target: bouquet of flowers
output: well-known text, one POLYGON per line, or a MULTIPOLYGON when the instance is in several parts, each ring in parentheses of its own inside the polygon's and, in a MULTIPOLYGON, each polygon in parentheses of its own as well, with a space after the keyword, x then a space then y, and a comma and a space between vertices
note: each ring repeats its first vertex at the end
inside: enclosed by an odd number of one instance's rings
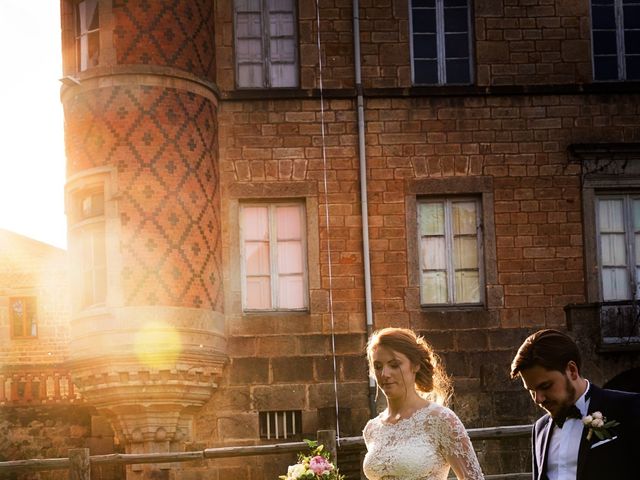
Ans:
POLYGON ((323 445, 318 445, 317 441, 304 440, 311 450, 309 454, 298 453, 298 463, 288 467, 287 474, 279 476, 279 480, 344 480, 344 476, 340 474, 338 470, 331 461, 329 452, 325 451, 323 445))

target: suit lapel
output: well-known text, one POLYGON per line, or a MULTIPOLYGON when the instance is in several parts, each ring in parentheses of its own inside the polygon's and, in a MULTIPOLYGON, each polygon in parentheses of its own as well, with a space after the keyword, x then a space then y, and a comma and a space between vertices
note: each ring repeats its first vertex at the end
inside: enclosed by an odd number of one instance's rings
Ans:
MULTIPOLYGON (((576 480, 582 480, 584 477, 584 470, 590 451, 590 442, 587 440, 588 428, 584 427, 579 448, 577 465, 576 480)), ((587 414, 590 414, 595 411, 601 410, 602 398, 601 390, 592 384, 590 386, 590 400, 587 414)))
POLYGON ((545 426, 541 430, 540 435, 537 440, 537 448, 539 455, 537 459, 538 463, 538 480, 545 479, 547 474, 547 454, 550 437, 551 432, 553 428, 553 421, 551 417, 549 417, 545 426))

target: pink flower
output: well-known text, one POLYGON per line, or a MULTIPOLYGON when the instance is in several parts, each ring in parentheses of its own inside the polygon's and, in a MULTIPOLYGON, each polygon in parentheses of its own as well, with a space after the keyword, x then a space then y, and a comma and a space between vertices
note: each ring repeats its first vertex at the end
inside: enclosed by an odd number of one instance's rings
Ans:
POLYGON ((312 458, 309 463, 309 469, 313 471, 317 475, 323 475, 329 472, 334 468, 332 464, 325 458, 319 455, 312 458))

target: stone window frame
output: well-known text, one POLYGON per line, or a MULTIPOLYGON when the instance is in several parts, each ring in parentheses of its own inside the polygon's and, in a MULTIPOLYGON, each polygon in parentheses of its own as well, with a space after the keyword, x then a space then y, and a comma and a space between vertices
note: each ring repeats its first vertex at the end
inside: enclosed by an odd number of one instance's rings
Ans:
POLYGON ((71 299, 72 311, 82 315, 93 315, 102 312, 108 305, 120 303, 123 297, 121 283, 118 276, 121 271, 121 256, 119 252, 120 224, 117 205, 118 193, 116 169, 109 167, 96 167, 82 172, 69 178, 65 188, 65 209, 68 219, 68 232, 70 260, 70 276, 73 294, 71 299), (81 259, 76 250, 77 232, 84 227, 99 223, 103 224, 105 238, 104 242, 105 260, 105 300, 84 307, 79 294, 81 290, 82 280, 79 275, 77 264, 81 259), (85 219, 81 218, 74 224, 74 204, 80 194, 99 190, 103 192, 104 209, 102 215, 85 219))
POLYGON ((261 38, 262 36, 261 49, 262 53, 261 58, 262 78, 261 85, 243 85, 241 81, 240 67, 241 63, 238 54, 239 49, 238 45, 240 41, 238 37, 238 17, 239 13, 234 0, 233 11, 233 15, 235 82, 236 88, 241 89, 268 89, 299 88, 300 82, 300 62, 299 55, 298 34, 297 29, 299 16, 297 10, 297 2, 292 2, 292 7, 291 14, 293 17, 293 37, 291 40, 294 50, 294 59, 292 63, 295 77, 292 85, 273 86, 271 80, 271 76, 272 56, 270 52, 270 44, 272 39, 269 31, 270 27, 270 20, 267 0, 258 0, 260 4, 261 30, 261 38))
POLYGON ((625 35, 626 31, 631 31, 631 28, 625 30, 624 23, 624 8, 636 8, 640 9, 640 3, 633 5, 625 5, 623 0, 614 0, 613 5, 604 5, 590 0, 590 34, 592 57, 592 73, 594 81, 598 82, 615 81, 627 81, 638 80, 638 77, 633 78, 629 78, 626 62, 628 56, 635 56, 636 60, 640 62, 640 57, 636 54, 626 54, 625 35), (596 33, 600 31, 611 33, 612 29, 609 28, 597 29, 593 19, 606 17, 607 12, 602 9, 613 8, 613 17, 615 24, 616 50, 616 59, 617 73, 616 78, 597 77, 597 71, 596 61, 597 57, 612 57, 612 54, 596 54, 596 33))
POLYGON ((481 206, 482 251, 483 276, 481 280, 483 287, 482 304, 438 305, 421 305, 418 299, 418 308, 423 312, 431 312, 436 311, 447 312, 489 310, 496 309, 502 305, 502 295, 492 293, 490 289, 497 284, 496 238, 495 234, 493 181, 491 177, 480 176, 471 177, 432 178, 408 181, 405 200, 406 209, 407 253, 409 287, 416 290, 419 299, 420 282, 417 207, 421 198, 458 196, 463 197, 477 197, 481 206))
POLYGON ((226 242, 228 246, 227 269, 228 282, 225 295, 226 301, 225 311, 232 315, 237 315, 247 318, 277 317, 295 315, 308 316, 325 311, 318 312, 313 294, 321 289, 319 232, 318 217, 319 211, 317 195, 314 189, 315 185, 311 182, 286 181, 275 183, 253 182, 249 184, 238 183, 229 185, 228 194, 224 202, 227 212, 227 238, 226 242), (239 218, 240 210, 240 204, 244 201, 266 201, 275 202, 288 200, 301 201, 304 205, 306 213, 306 240, 307 284, 308 308, 302 311, 298 310, 284 310, 244 311, 242 305, 241 253, 241 242, 239 218))
MULTIPOLYGON (((484 274, 482 226, 482 201, 479 195, 448 195, 444 196, 418 196, 417 206, 418 210, 417 220, 420 224, 420 205, 427 203, 439 203, 443 205, 444 221, 444 231, 441 236, 445 242, 444 254, 446 258, 445 270, 447 277, 447 301, 442 303, 426 302, 422 297, 422 283, 420 291, 421 303, 422 308, 436 307, 467 306, 477 306, 484 305, 484 274), (455 235, 453 231, 451 216, 454 202, 474 203, 475 207, 476 225, 476 243, 478 262, 477 266, 479 282, 479 298, 477 302, 464 302, 456 300, 456 281, 455 274, 456 270, 453 260, 453 240, 455 235)), ((418 248, 420 252, 420 235, 419 231, 418 248)), ((422 257, 421 253, 418 258, 422 257)))
POLYGON ((73 3, 73 20, 74 42, 74 62, 76 71, 81 72, 93 67, 99 66, 100 52, 100 21, 101 17, 100 12, 100 0, 75 0, 73 3), (86 23, 86 8, 92 3, 94 3, 94 13, 97 17, 97 27, 92 29, 88 25, 83 29, 82 22, 86 23), (91 62, 89 56, 89 51, 91 40, 97 41, 96 53, 95 51, 96 58, 91 62))
POLYGON ((610 144, 574 144, 569 147, 570 154, 582 162, 582 202, 586 292, 588 303, 602 303, 601 283, 598 251, 596 213, 596 202, 598 194, 633 193, 640 193, 640 143, 632 144, 608 143, 610 144))
POLYGON ((13 339, 38 339, 38 303, 36 295, 13 295, 8 298, 9 321, 10 329, 10 337, 13 339), (23 316, 23 319, 21 323, 21 332, 17 333, 14 327, 14 302, 21 301, 25 304, 32 303, 34 306, 35 313, 32 314, 36 317, 30 322, 31 328, 29 332, 27 332, 27 318, 23 316))
MULTIPOLYGON (((434 0, 434 7, 413 7, 414 0, 408 1, 409 35, 409 45, 411 61, 411 73, 412 85, 416 86, 427 85, 470 85, 474 83, 473 52, 474 43, 473 26, 473 13, 472 2, 467 0, 465 6, 467 14, 467 41, 468 45, 467 58, 468 75, 469 77, 467 82, 457 82, 447 81, 446 64, 447 58, 445 50, 445 41, 444 0, 434 0), (418 8, 434 8, 436 19, 436 40, 437 82, 430 83, 420 82, 416 82, 414 43, 413 18, 414 10, 418 8)), ((452 8, 463 7, 461 6, 456 6, 452 8)), ((458 57, 462 59, 466 57, 458 57)))
POLYGON ((307 248, 306 211, 305 201, 300 200, 264 199, 262 200, 244 200, 240 202, 240 214, 239 218, 241 237, 241 246, 248 240, 244 237, 243 228, 244 223, 243 216, 243 209, 250 207, 267 207, 268 213, 268 241, 270 262, 269 271, 269 280, 271 296, 270 308, 249 308, 248 304, 246 256, 241 252, 240 258, 241 262, 242 292, 243 312, 248 313, 261 313, 275 311, 308 311, 308 265, 306 252, 307 248), (277 206, 293 206, 298 207, 301 218, 301 236, 300 240, 301 250, 303 292, 302 307, 296 308, 281 306, 278 300, 278 278, 280 273, 277 267, 279 261, 277 255, 279 243, 275 235, 277 230, 275 217, 277 206))

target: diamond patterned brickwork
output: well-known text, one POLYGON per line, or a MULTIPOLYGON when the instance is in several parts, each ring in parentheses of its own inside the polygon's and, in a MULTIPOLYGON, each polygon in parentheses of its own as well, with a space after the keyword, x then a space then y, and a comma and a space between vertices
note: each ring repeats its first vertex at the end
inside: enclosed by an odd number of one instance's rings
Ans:
POLYGON ((214 33, 214 3, 210 0, 113 0, 113 11, 115 23, 113 35, 118 64, 145 64, 178 68, 214 82, 215 78, 214 33))
POLYGON ((69 176, 93 167, 112 166, 117 168, 118 210, 121 222, 122 286, 126 305, 169 305, 212 309, 221 312, 223 297, 221 258, 218 169, 215 156, 217 151, 216 107, 206 98, 180 90, 141 86, 117 86, 80 94, 66 102, 66 134, 69 176))

